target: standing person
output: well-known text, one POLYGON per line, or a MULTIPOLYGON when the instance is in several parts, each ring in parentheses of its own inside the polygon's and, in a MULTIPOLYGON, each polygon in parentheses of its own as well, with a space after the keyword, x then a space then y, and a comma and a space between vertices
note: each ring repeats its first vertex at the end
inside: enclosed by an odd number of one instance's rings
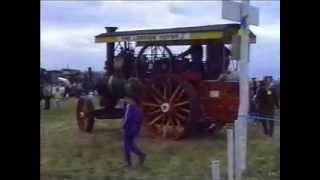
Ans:
POLYGON ((45 83, 43 90, 43 97, 44 95, 45 105, 44 110, 49 110, 50 108, 51 101, 52 95, 52 85, 48 83, 45 83))
POLYGON ((256 95, 258 87, 258 85, 256 79, 257 78, 252 78, 252 91, 253 95, 256 95))
POLYGON ((202 78, 203 69, 202 57, 203 59, 203 49, 202 45, 196 44, 197 45, 192 45, 184 52, 178 55, 177 58, 185 58, 185 56, 191 55, 191 62, 188 71, 183 73, 182 76, 188 81, 197 89, 199 88, 200 83, 199 83, 202 78))
MULTIPOLYGON (((250 115, 253 116, 257 116, 255 102, 256 93, 258 88, 258 84, 257 83, 256 78, 252 78, 250 90, 250 96, 249 94, 250 100, 250 115)), ((252 120, 255 122, 258 120, 255 118, 252 120)))
POLYGON ((280 101, 281 97, 280 99, 280 80, 278 80, 277 83, 276 83, 274 88, 276 89, 277 95, 279 99, 279 104, 281 104, 280 101))
POLYGON ((56 88, 55 95, 56 107, 61 108, 62 102, 63 104, 64 97, 64 93, 65 89, 63 85, 58 85, 56 88))
POLYGON ((143 166, 144 160, 145 162, 146 155, 136 146, 135 141, 138 136, 139 135, 142 124, 143 118, 143 112, 141 106, 140 98, 141 94, 142 86, 139 81, 133 78, 130 78, 126 86, 126 94, 127 98, 126 111, 124 119, 124 123, 123 127, 124 131, 124 152, 126 164, 125 167, 131 167, 132 164, 131 159, 131 152, 135 153, 139 158, 140 165, 143 166))
POLYGON ((54 93, 53 94, 56 107, 59 107, 59 103, 58 100, 60 95, 59 94, 60 92, 58 91, 60 91, 58 86, 54 87, 54 93))
POLYGON ((64 98, 67 99, 70 95, 71 89, 69 85, 66 85, 65 87, 64 98))
POLYGON ((198 45, 193 45, 188 49, 184 52, 178 55, 178 57, 182 57, 183 58, 188 55, 191 54, 191 58, 192 60, 191 64, 190 71, 197 73, 202 73, 203 69, 202 61, 203 53, 203 49, 202 45, 200 45, 196 44, 198 45))
MULTIPOLYGON (((279 105, 278 98, 274 89, 270 88, 270 85, 266 78, 261 82, 255 99, 256 107, 257 112, 259 117, 269 118, 274 119, 275 107, 279 108, 279 105)), ((261 121, 262 121, 263 128, 265 135, 272 137, 273 133, 274 126, 274 122, 275 121, 271 120, 262 119, 261 121)))
POLYGON ((83 95, 84 92, 82 87, 83 87, 81 82, 78 82, 76 85, 76 97, 78 97, 78 98, 82 95, 83 95))
POLYGON ((76 82, 73 82, 71 86, 70 92, 70 96, 77 97, 77 86, 76 82))

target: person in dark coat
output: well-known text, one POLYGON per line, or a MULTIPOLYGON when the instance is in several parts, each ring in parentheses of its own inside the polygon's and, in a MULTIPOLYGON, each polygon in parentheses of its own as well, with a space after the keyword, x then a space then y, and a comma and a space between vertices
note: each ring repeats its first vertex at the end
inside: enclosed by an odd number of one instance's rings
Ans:
POLYGON ((65 86, 64 98, 66 98, 70 97, 71 90, 70 86, 66 85, 68 86, 65 86))
MULTIPOLYGON (((257 116, 256 109, 255 101, 254 101, 255 99, 253 98, 255 98, 258 87, 258 85, 256 79, 257 78, 252 78, 250 89, 250 96, 249 94, 250 100, 250 115, 255 116, 257 116)), ((257 122, 257 120, 258 119, 254 118, 254 122, 257 122)))
MULTIPOLYGON (((258 116, 266 118, 274 118, 275 108, 275 107, 280 108, 279 105, 279 100, 275 91, 275 89, 271 88, 268 82, 268 81, 265 80, 260 83, 260 86, 257 92, 255 100, 256 105, 256 109, 258 116)), ((273 133, 274 125, 274 121, 272 120, 261 119, 262 124, 265 135, 272 137, 273 133)))
POLYGON ((257 84, 256 78, 252 78, 252 86, 251 91, 252 89, 252 93, 254 96, 257 92, 258 86, 258 82, 257 84))
POLYGON ((126 105, 126 109, 125 113, 123 129, 124 129, 124 150, 125 160, 126 164, 125 167, 129 167, 132 165, 131 158, 131 153, 133 153, 137 155, 139 159, 140 165, 142 166, 145 160, 146 156, 146 154, 141 151, 137 146, 135 143, 135 141, 139 134, 141 129, 143 118, 143 112, 141 106, 140 98, 141 94, 142 86, 138 80, 131 78, 133 79, 130 78, 126 86, 126 94, 127 98, 126 105))
POLYGON ((204 69, 202 60, 203 56, 203 49, 202 45, 198 44, 196 45, 191 45, 189 49, 182 53, 177 56, 179 58, 185 58, 185 56, 191 55, 191 63, 189 64, 188 71, 182 73, 182 77, 189 82, 197 89, 199 88, 201 79, 202 79, 202 76, 204 69))
POLYGON ((202 73, 203 69, 202 59, 203 55, 203 49, 202 45, 192 45, 191 47, 184 52, 178 55, 178 57, 182 57, 182 58, 190 54, 191 54, 191 57, 192 61, 190 65, 190 71, 198 73, 202 73))
POLYGON ((223 72, 227 72, 230 64, 231 56, 230 58, 231 54, 231 50, 229 48, 225 47, 224 48, 224 66, 222 70, 223 72))

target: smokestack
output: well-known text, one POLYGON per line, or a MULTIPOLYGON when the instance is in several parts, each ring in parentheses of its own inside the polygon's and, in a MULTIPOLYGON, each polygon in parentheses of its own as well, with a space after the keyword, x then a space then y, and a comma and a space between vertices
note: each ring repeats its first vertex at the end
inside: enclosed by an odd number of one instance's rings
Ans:
MULTIPOLYGON (((111 72, 112 72, 113 63, 114 53, 114 42, 110 42, 106 44, 107 47, 106 48, 107 52, 106 53, 107 59, 105 63, 105 69, 107 70, 108 74, 111 72)), ((118 28, 119 27, 105 27, 106 32, 109 33, 115 32, 118 28)))
POLYGON ((115 32, 118 28, 119 27, 105 27, 106 32, 109 33, 115 32))

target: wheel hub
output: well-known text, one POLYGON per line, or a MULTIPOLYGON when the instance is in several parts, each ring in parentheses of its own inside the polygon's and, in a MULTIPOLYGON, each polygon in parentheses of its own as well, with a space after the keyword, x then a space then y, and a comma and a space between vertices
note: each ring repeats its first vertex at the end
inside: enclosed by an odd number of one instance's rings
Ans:
POLYGON ((163 103, 162 105, 161 103, 160 109, 161 107, 161 111, 165 113, 169 111, 170 109, 170 104, 168 103, 163 103))
POLYGON ((84 112, 80 112, 80 118, 84 118, 85 117, 85 113, 84 112))

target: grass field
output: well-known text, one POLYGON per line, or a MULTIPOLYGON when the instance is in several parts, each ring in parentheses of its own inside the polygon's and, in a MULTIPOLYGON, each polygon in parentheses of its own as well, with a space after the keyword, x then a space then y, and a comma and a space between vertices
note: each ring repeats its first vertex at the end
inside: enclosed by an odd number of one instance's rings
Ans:
MULTIPOLYGON (((135 166, 130 169, 125 169, 121 168, 123 162, 121 121, 117 120, 105 120, 96 122, 94 130, 92 134, 83 133, 78 130, 75 120, 75 109, 76 99, 71 99, 60 109, 53 108, 48 111, 42 111, 41 120, 41 180, 66 180, 138 180, 142 179, 149 180, 207 180, 211 179, 210 160, 220 160, 221 164, 221 177, 226 180, 226 133, 223 131, 214 136, 190 137, 181 141, 165 141, 158 139, 153 139, 142 136, 139 140, 140 147, 147 153, 146 168, 135 166)), ((245 175, 247 180, 276 180, 280 179, 280 140, 268 138, 261 135, 261 126, 252 126, 249 131, 248 148, 248 169, 245 175)), ((133 159, 135 164, 137 159, 133 159)))

